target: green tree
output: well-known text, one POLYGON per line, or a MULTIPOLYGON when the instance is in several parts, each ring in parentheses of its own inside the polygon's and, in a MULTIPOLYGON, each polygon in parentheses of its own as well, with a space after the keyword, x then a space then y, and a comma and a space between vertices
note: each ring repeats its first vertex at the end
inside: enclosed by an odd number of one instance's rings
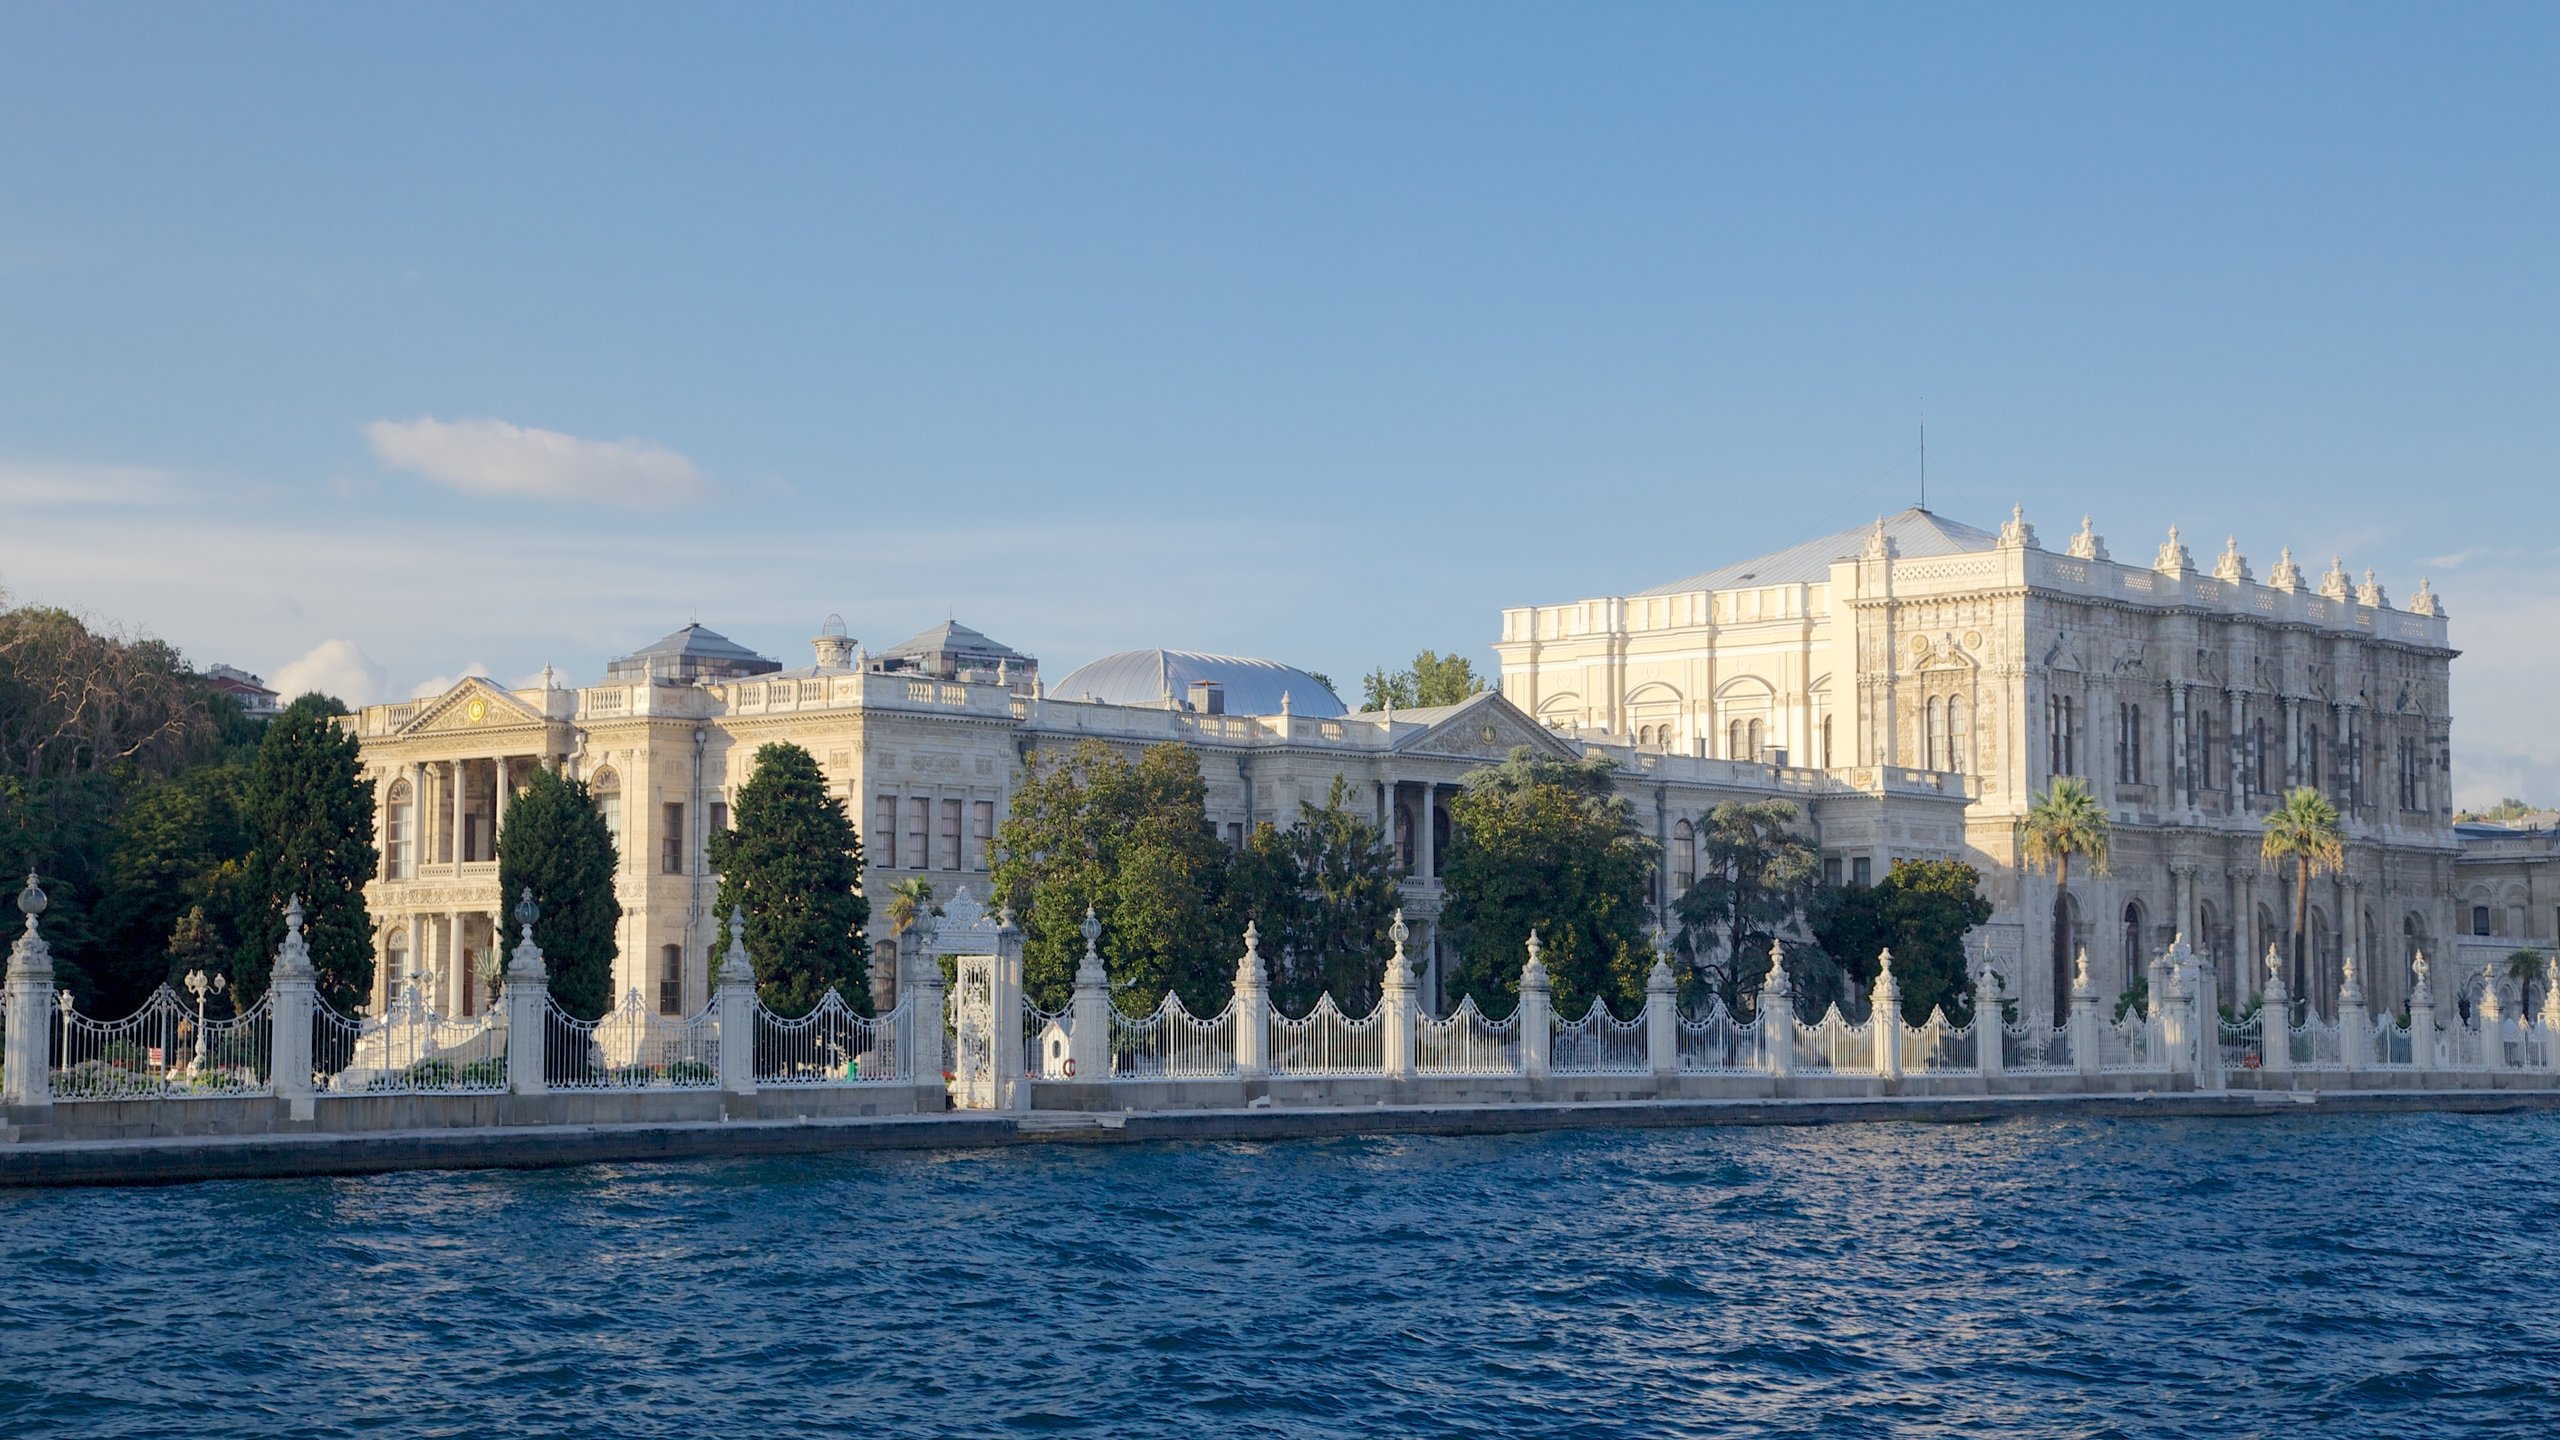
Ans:
POLYGON ((1393 943, 1389 935, 1400 899, 1393 852, 1380 827, 1356 810, 1349 781, 1337 775, 1323 803, 1303 805, 1298 820, 1286 830, 1262 824, 1229 862, 1218 930, 1221 936, 1240 935, 1248 920, 1257 926, 1273 1000, 1290 1014, 1302 1013, 1327 991, 1347 1013, 1361 1014, 1374 1005, 1393 943))
POLYGON ((865 937, 870 907, 860 890, 862 843, 840 797, 830 795, 814 756, 794 743, 770 743, 758 748, 753 772, 736 794, 731 827, 710 837, 709 857, 719 876, 717 915, 742 907, 759 996, 767 1007, 783 1015, 800 1015, 815 1007, 830 988, 861 1014, 870 1011, 865 937))
POLYGON ((1418 653, 1411 665, 1397 672, 1375 669, 1363 679, 1363 711, 1382 711, 1391 703, 1397 708, 1437 707, 1457 704, 1487 688, 1485 681, 1476 675, 1468 657, 1454 653, 1444 656, 1427 649, 1418 653))
POLYGON ((1709 812, 1702 833, 1703 863, 1696 881, 1675 902, 1680 948, 1690 955, 1705 989, 1735 1015, 1750 1014, 1769 969, 1769 943, 1802 917, 1819 878, 1819 852, 1795 830, 1803 814, 1791 801, 1726 801, 1709 812))
POLYGON ((232 976, 242 1004, 264 991, 274 951, 284 936, 283 910, 290 897, 300 896, 318 993, 340 1010, 351 1010, 370 993, 375 967, 373 936, 363 889, 376 872, 373 790, 363 779, 358 740, 337 722, 346 709, 330 697, 310 693, 295 700, 271 722, 251 766, 244 814, 256 842, 244 868, 242 942, 232 976))
POLYGON ((902 937, 922 919, 941 912, 934 902, 934 891, 930 881, 918 876, 897 881, 890 886, 886 901, 886 911, 893 937, 902 937))
MULTIPOLYGON (((510 799, 497 843, 500 891, 510 918, 516 902, 529 891, 539 911, 533 935, 545 958, 550 993, 562 1009, 582 1019, 594 1019, 614 1006, 613 973, 621 908, 614 891, 617 860, 613 839, 586 783, 537 766, 522 793, 510 799)), ((503 958, 519 938, 511 919, 502 923, 496 947, 503 958)))
MULTIPOLYGON (((1892 948, 1905 1019, 1915 1025, 1925 1022, 1932 1010, 1942 1008, 1953 1023, 1964 1024, 1972 1017, 1972 990, 1964 944, 1966 933, 1992 919, 1993 905, 1981 892, 1981 875, 1975 867, 1957 860, 1896 859, 1881 889, 1886 893, 1892 948)), ((1868 979, 1871 984, 1873 962, 1870 958, 1868 979)))
POLYGON ((162 966, 164 980, 173 986, 182 986, 188 973, 200 971, 209 975, 227 972, 226 951, 202 904, 190 907, 175 923, 167 941, 162 966))
POLYGON ((2294 869, 2294 923, 2291 937, 2293 998, 2306 1001, 2308 907, 2310 880, 2317 874, 2340 872, 2344 865, 2344 834, 2338 809, 2315 788, 2305 786, 2292 789, 2264 819, 2260 858, 2271 864, 2291 863, 2294 869))
POLYGON ((2073 857, 2084 858, 2092 875, 2103 876, 2109 872, 2111 853, 2111 824, 2084 781, 2073 777, 2058 777, 2046 795, 2033 797, 2020 829, 2020 859, 2028 867, 2058 876, 2053 911, 2052 975, 2057 1016, 2061 1013, 2071 989, 2073 967, 2068 919, 2069 913, 2068 887, 2073 857))
POLYGON ((1103 925, 1100 953, 1125 1010, 1151 1009, 1170 988, 1197 1014, 1213 1014, 1227 1002, 1240 940, 1215 933, 1227 854, 1209 830, 1197 753, 1177 742, 1149 747, 1133 763, 1100 741, 1086 740, 1063 752, 1034 752, 999 833, 992 888, 1024 931, 1026 992, 1048 1010, 1066 1004, 1084 947, 1079 929, 1089 904, 1103 925))
POLYGON ((128 1014, 167 974, 161 945, 190 913, 202 918, 205 936, 226 953, 239 948, 241 888, 253 842, 244 815, 250 770, 248 759, 227 757, 136 788, 113 824, 95 916, 96 951, 88 967, 97 1014, 128 1014))
POLYGON ((1520 746, 1503 763, 1472 773, 1450 807, 1454 833, 1442 876, 1447 896, 1440 922, 1461 956, 1453 986, 1491 1014, 1505 1013, 1513 1003, 1530 931, 1539 933, 1559 1012, 1578 1016, 1594 997, 1606 996, 1621 1015, 1640 1005, 1652 950, 1645 934, 1655 847, 1637 832, 1627 802, 1615 794, 1610 762, 1597 755, 1575 763, 1547 760, 1520 746))

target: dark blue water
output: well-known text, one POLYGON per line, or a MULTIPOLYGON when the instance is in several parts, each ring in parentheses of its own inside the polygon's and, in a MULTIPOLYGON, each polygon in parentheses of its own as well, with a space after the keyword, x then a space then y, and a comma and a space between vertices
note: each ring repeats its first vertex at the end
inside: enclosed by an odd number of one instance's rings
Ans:
POLYGON ((2560 1117, 2547 1115, 1698 1130, 1168 1148, 1087 1146, 0 1195, 0 1433, 11 1436, 980 1435, 1020 1431, 1114 1435, 2560 1435, 2560 1117))

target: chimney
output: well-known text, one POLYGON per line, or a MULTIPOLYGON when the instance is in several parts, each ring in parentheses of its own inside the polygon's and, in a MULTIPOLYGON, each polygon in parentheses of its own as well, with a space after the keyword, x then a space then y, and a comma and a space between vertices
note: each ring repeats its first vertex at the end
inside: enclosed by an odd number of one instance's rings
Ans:
POLYGON ((1215 681, 1199 680, 1191 682, 1188 688, 1188 708, 1197 713, 1216 715, 1226 714, 1222 685, 1215 681))

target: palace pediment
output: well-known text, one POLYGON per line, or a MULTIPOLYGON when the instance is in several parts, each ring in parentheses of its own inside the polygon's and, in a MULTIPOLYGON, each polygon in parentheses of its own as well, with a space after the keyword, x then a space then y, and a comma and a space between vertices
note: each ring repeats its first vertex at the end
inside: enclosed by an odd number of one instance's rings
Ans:
POLYGON ((416 715, 397 732, 406 736, 544 725, 546 721, 543 715, 491 681, 478 677, 466 677, 442 696, 421 705, 416 715))
POLYGON ((1565 761, 1579 759, 1582 752, 1494 691, 1486 691, 1456 705, 1428 710, 1398 712, 1397 721, 1419 720, 1423 728, 1394 740, 1393 748, 1397 753, 1425 754, 1491 762, 1503 761, 1513 749, 1525 746, 1538 753, 1565 761))

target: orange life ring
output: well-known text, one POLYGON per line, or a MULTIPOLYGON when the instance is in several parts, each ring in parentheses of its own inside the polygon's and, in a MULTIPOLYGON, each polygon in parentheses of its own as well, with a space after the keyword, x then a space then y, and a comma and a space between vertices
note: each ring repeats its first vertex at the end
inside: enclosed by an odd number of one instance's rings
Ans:
POLYGON ((1076 1072, 1075 1059, 1071 1056, 1064 1061, 1062 1071, 1063 1077, 1072 1078, 1076 1072))

